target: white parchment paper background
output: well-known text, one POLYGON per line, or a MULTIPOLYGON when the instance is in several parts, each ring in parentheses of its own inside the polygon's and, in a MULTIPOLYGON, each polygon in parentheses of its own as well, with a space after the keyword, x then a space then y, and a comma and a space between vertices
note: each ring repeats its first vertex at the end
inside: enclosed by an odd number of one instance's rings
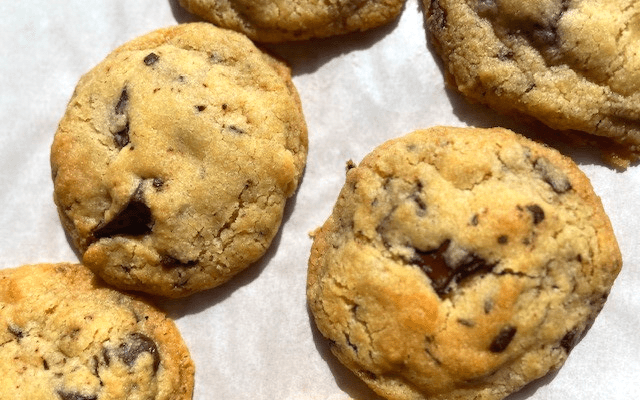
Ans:
MULTIPOLYGON (((343 183, 345 162, 350 159, 359 162, 363 156, 385 140, 435 124, 490 126, 504 126, 531 136, 535 130, 480 106, 469 105, 457 94, 445 88, 441 67, 427 41, 421 4, 416 0, 408 0, 399 21, 388 26, 361 34, 269 47, 290 62, 308 123, 310 148, 306 172, 297 195, 289 202, 283 227, 265 258, 222 287, 181 300, 164 302, 163 307, 175 318, 196 363, 195 399, 307 400, 380 399, 335 360, 313 325, 305 304, 306 265, 311 242, 307 234, 325 220, 343 183)), ((118 45, 157 28, 196 20, 181 9, 176 0, 4 1, 0 1, 0 269, 41 262, 78 261, 60 225, 52 199, 49 154, 52 137, 78 79, 118 45)), ((563 370, 511 396, 509 400, 636 399, 640 369, 640 251, 638 235, 640 228, 640 168, 636 165, 621 173, 602 165, 596 151, 563 147, 561 151, 573 157, 591 179, 612 221, 624 258, 624 267, 604 309, 589 332, 571 354, 563 370)))

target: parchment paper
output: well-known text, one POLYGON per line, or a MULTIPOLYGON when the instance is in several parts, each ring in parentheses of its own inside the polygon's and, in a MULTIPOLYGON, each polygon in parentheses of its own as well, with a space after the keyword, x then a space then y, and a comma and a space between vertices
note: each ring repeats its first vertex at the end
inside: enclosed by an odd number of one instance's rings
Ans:
MULTIPOLYGON (((380 399, 334 359, 306 309, 305 294, 306 267, 311 242, 308 233, 325 221, 344 181, 346 160, 360 161, 363 156, 385 140, 437 124, 464 126, 504 126, 531 136, 539 130, 494 113, 483 106, 471 105, 445 87, 441 65, 427 41, 422 7, 418 0, 408 0, 399 21, 369 32, 292 44, 268 46, 291 64, 308 123, 310 144, 307 168, 297 195, 290 200, 282 228, 265 258, 219 288, 181 300, 163 302, 163 306, 176 321, 190 349, 196 365, 195 399, 307 400, 380 399)), ((0 269, 41 262, 79 261, 61 227, 52 199, 49 152, 54 132, 78 79, 120 44, 157 28, 197 20, 181 9, 176 0, 12 1, 0 1, 0 269)), ((573 157, 590 178, 613 223, 624 258, 624 267, 604 308, 591 330, 573 351, 562 370, 530 386, 509 399, 564 400, 636 399, 640 369, 640 279, 638 235, 640 216, 636 208, 640 197, 640 169, 636 165, 621 173, 601 163, 597 151, 562 146, 559 150, 573 157)))

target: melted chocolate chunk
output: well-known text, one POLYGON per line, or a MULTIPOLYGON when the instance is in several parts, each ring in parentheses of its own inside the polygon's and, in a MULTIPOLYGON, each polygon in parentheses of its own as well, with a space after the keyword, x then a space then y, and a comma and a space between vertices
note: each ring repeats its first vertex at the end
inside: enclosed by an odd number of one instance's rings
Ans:
POLYGON ((499 353, 504 351, 508 346, 511 342, 517 331, 516 327, 508 325, 501 329, 490 345, 489 350, 494 353, 499 353))
POLYGON ((154 374, 158 370, 160 362, 160 356, 158 352, 157 346, 153 340, 147 336, 141 333, 133 333, 128 336, 127 341, 121 344, 117 351, 117 357, 128 366, 132 366, 141 354, 148 353, 152 355, 153 359, 153 368, 154 374))
MULTIPOLYGON (((118 131, 114 133, 114 140, 117 146, 121 149, 127 145, 130 141, 129 133, 130 125, 128 120, 127 120, 124 127, 118 131)), ((115 113, 117 116, 121 116, 125 115, 128 106, 129 98, 126 86, 122 91, 119 99, 115 107, 115 113)))
MULTIPOLYGON (((476 11, 480 17, 488 19, 493 23, 494 29, 499 37, 504 37, 503 42, 509 42, 515 38, 519 37, 527 41, 529 45, 537 49, 550 65, 554 65, 563 62, 563 54, 559 48, 560 40, 558 29, 560 20, 568 9, 568 1, 563 0, 562 5, 556 14, 546 19, 533 19, 528 16, 523 16, 506 12, 493 0, 480 0, 477 5, 476 11)), ((499 53, 498 58, 504 61, 499 53)))
POLYGON ((159 56, 153 52, 149 54, 143 60, 145 65, 150 66, 154 64, 159 60, 159 56))
POLYGON ((167 255, 162 255, 160 259, 160 264, 166 267, 172 268, 177 267, 192 267, 198 264, 198 260, 194 260, 182 261, 174 257, 167 255))
POLYGON ((572 185, 566 175, 560 171, 550 162, 545 158, 540 157, 534 162, 534 168, 541 176, 544 181, 549 184, 556 193, 562 194, 572 189, 572 185))
POLYGON ((130 199, 126 207, 121 211, 109 222, 99 224, 93 233, 94 238, 97 239, 122 235, 138 236, 147 234, 151 232, 153 225, 153 217, 150 208, 145 204, 142 187, 142 182, 136 190, 130 199))
POLYGON ((85 395, 75 392, 68 392, 60 390, 58 392, 57 390, 57 395, 63 400, 97 400, 99 396, 95 395, 85 395))
POLYGON ((472 253, 470 253, 453 264, 447 262, 446 254, 451 244, 451 240, 445 240, 437 249, 426 251, 421 251, 416 249, 414 258, 412 262, 417 265, 427 274, 436 293, 442 298, 450 292, 452 283, 459 283, 463 280, 477 273, 488 273, 494 268, 496 264, 489 264, 483 259, 472 253))
POLYGON ((535 204, 531 204, 531 205, 526 206, 527 211, 529 211, 533 217, 533 221, 534 225, 536 225, 543 221, 545 217, 545 213, 541 207, 535 204))
POLYGON ((122 91, 119 99, 115 107, 115 111, 116 115, 125 115, 126 108, 128 107, 129 98, 126 86, 122 91))

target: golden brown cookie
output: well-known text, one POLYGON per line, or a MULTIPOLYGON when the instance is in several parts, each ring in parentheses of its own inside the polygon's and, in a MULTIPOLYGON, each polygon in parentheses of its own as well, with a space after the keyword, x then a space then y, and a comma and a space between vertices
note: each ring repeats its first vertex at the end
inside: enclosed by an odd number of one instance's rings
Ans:
POLYGON ((142 300, 119 292, 104 285, 92 272, 82 265, 62 264, 43 264, 0 270, 0 374, 1 398, 6 399, 55 400, 110 400, 133 399, 188 400, 192 398, 194 382, 194 366, 187 349, 174 323, 156 308, 142 300))
POLYGON ((371 29, 388 23, 398 16, 405 0, 335 0, 330 2, 319 0, 179 0, 180 4, 190 12, 199 16, 220 26, 242 32, 254 40, 262 42, 278 42, 309 39, 315 37, 324 37, 371 29))
POLYGON ((486 129, 435 127, 384 143, 347 172, 346 182, 329 219, 315 234, 309 264, 307 293, 310 309, 321 332, 330 340, 335 356, 377 392, 388 399, 502 399, 531 381, 559 368, 598 314, 621 267, 621 257, 611 225, 587 178, 572 161, 557 152, 504 129, 486 129))
POLYGON ((305 165, 307 149, 307 130, 299 99, 287 66, 258 49, 243 35, 205 23, 193 23, 162 29, 133 40, 117 49, 81 79, 56 132, 51 151, 51 161, 56 203, 65 229, 83 256, 83 262, 109 283, 123 289, 138 290, 169 297, 180 297, 219 285, 263 255, 279 229, 286 201, 295 192, 305 165))
POLYGON ((613 162, 624 168, 640 154, 640 44, 637 24, 640 2, 621 0, 603 2, 594 0, 470 0, 423 0, 428 15, 427 24, 435 48, 444 60, 445 69, 453 86, 472 101, 485 104, 501 112, 524 115, 535 118, 557 130, 574 130, 608 138, 618 145, 618 159, 613 162))

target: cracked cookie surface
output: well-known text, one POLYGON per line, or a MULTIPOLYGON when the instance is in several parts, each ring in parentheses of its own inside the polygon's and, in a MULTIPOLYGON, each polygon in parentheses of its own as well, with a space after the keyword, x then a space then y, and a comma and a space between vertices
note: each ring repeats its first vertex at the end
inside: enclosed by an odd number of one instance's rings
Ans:
POLYGON ((107 287, 87 268, 78 264, 40 264, 0 270, 0 382, 2 386, 2 398, 41 400, 114 400, 126 399, 187 400, 192 398, 194 379, 194 367, 188 351, 174 323, 157 309, 144 301, 107 287))
POLYGON ((307 292, 309 306, 320 332, 330 340, 333 353, 351 370, 382 396, 391 399, 500 399, 560 366, 599 312, 623 263, 611 225, 588 179, 571 160, 546 147, 504 129, 485 129, 436 127, 387 142, 368 155, 359 165, 348 170, 346 181, 332 213, 324 225, 316 231, 309 261, 307 292))
POLYGON ((363 31, 389 23, 398 16, 405 0, 334 0, 329 2, 320 0, 179 0, 180 4, 188 11, 220 26, 242 32, 254 40, 262 42, 278 42, 308 39, 314 37, 325 37, 357 31, 363 31))
POLYGON ((278 231, 287 199, 294 194, 305 165, 307 148, 307 131, 299 98, 286 66, 257 48, 243 35, 205 23, 192 23, 159 30, 133 40, 117 49, 79 81, 54 138, 51 155, 54 196, 63 225, 83 257, 83 262, 109 283, 118 287, 171 297, 180 297, 219 285, 261 257, 278 231))
POLYGON ((526 1, 504 0, 423 0, 428 13, 427 24, 436 49, 444 59, 445 67, 453 86, 473 101, 486 104, 499 111, 531 116, 555 129, 579 131, 610 138, 620 147, 618 165, 625 166, 640 155, 640 38, 640 3, 630 0, 599 1, 591 0, 564 0, 526 1))

